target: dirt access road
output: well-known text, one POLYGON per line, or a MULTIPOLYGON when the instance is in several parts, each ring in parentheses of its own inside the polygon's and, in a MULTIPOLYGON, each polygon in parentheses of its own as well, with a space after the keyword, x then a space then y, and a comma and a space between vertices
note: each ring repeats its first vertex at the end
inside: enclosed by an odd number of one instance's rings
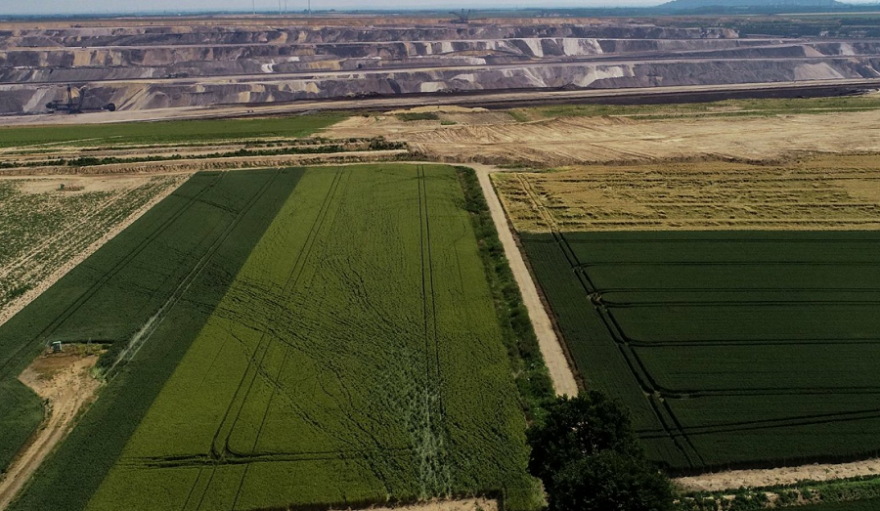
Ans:
POLYGON ((64 353, 40 357, 21 374, 20 381, 32 389, 46 402, 47 417, 31 441, 12 464, 6 475, 0 482, 0 510, 6 509, 46 457, 71 429, 80 410, 91 401, 100 385, 99 381, 91 377, 90 372, 98 360, 97 355, 87 356, 64 353))
POLYGON ((528 311, 557 395, 578 396, 578 387, 572 370, 565 355, 564 350, 538 292, 537 287, 528 269, 515 239, 501 203, 490 178, 490 173, 500 170, 493 166, 477 164, 469 164, 476 172, 510 266, 528 311))

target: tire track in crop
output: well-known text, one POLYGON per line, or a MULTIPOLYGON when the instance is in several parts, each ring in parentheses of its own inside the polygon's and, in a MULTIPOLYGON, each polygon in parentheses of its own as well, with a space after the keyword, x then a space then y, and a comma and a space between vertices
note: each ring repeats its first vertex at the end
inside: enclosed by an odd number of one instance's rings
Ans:
MULTIPOLYGON (((293 293, 298 289, 300 280, 318 242, 318 238, 327 232, 324 228, 328 218, 332 216, 330 212, 334 204, 338 204, 337 195, 343 195, 348 183, 350 171, 337 171, 315 225, 303 248, 298 255, 281 297, 282 299, 289 293, 293 293), (344 181, 345 185, 339 185, 344 181)), ((281 380, 290 352, 290 346, 286 343, 282 343, 289 347, 285 350, 284 357, 277 373, 274 377, 268 373, 259 372, 255 374, 236 417, 226 439, 226 451, 231 452, 229 441, 240 419, 244 405, 253 388, 257 376, 262 375, 272 389, 269 400, 263 412, 258 430, 249 453, 253 455, 263 431, 275 397, 281 388, 281 380)), ((248 462, 242 475, 231 509, 235 509, 241 496, 242 489, 246 480, 251 464, 248 462)), ((279 316, 288 304, 280 302, 279 316)), ((268 341, 271 346, 273 335, 269 335, 268 341)), ((287 322, 289 326, 292 318, 287 322)))
POLYGON ((593 303, 609 334, 615 342, 620 353, 637 383, 642 390, 656 419, 666 433, 666 437, 671 440, 690 466, 695 466, 689 451, 693 452, 702 462, 702 457, 689 439, 680 428, 668 404, 662 401, 667 414, 662 413, 654 399, 658 392, 649 383, 649 375, 640 362, 636 363, 627 355, 627 351, 619 341, 618 333, 622 334, 619 327, 602 304, 601 295, 586 270, 590 265, 579 260, 576 253, 560 229, 555 219, 546 209, 528 180, 518 173, 516 176, 529 199, 550 228, 550 232, 569 264, 575 277, 593 303), (674 432, 673 426, 667 423, 663 415, 668 415, 677 428, 679 433, 674 432), (679 436, 686 441, 687 446, 683 445, 678 441, 679 436), (637 370, 637 364, 642 370, 637 370))
MULTIPOLYGON (((278 338, 277 341, 286 346, 281 364, 276 375, 272 375, 267 372, 261 375, 272 388, 267 405, 263 412, 258 430, 250 450, 251 455, 253 455, 263 431, 275 397, 282 389, 281 380, 292 349, 300 349, 282 338, 278 338)), ((300 288, 300 282, 307 264, 312 257, 313 250, 319 236, 328 232, 323 228, 331 215, 328 211, 321 219, 314 236, 311 240, 307 239, 305 249, 300 251, 294 264, 294 270, 296 274, 290 286, 291 292, 300 288)), ((343 171, 336 175, 345 177, 345 184, 336 186, 330 193, 344 196, 348 186, 348 181, 351 175, 350 171, 343 171), (342 190, 337 190, 341 186, 342 190)), ((307 285, 308 289, 303 291, 306 295, 311 288, 315 273, 313 273, 312 278, 307 285)), ((291 316, 286 323, 285 330, 289 330, 293 320, 291 316)), ((331 230, 336 216, 334 213, 330 222, 331 230)), ((331 199, 326 211, 336 202, 331 199)), ((311 326, 303 335, 308 336, 311 332, 311 326)), ((338 182, 342 181, 344 177, 338 177, 338 182)))
MULTIPOLYGON (((222 459, 225 453, 228 440, 228 433, 223 442, 224 447, 222 451, 218 448, 218 441, 220 437, 236 403, 240 401, 242 404, 235 413, 235 417, 229 427, 229 431, 239 416, 245 397, 249 392, 258 371, 257 370, 248 382, 248 376, 254 366, 261 366, 266 354, 267 328, 281 312, 285 305, 280 299, 277 303, 273 304, 274 309, 267 319, 262 331, 261 336, 248 362, 248 366, 240 381, 232 400, 223 417, 216 431, 212 441, 212 454, 217 459, 222 459), (262 352, 262 356, 257 355, 262 352)), ((325 197, 315 221, 310 229, 303 251, 310 247, 324 217, 339 180, 339 174, 337 174, 331 183, 328 193, 325 197)), ((298 268, 294 265, 285 281, 280 296, 284 296, 289 290, 292 281, 298 268)))
POLYGON ((147 247, 195 204, 198 198, 206 193, 218 184, 223 175, 219 174, 214 181, 204 187, 176 210, 151 233, 147 236, 124 257, 118 261, 98 279, 58 316, 54 319, 29 343, 25 343, 11 354, 0 366, 0 371, 6 371, 10 364, 26 349, 30 348, 37 341, 43 341, 58 329, 68 319, 72 316, 93 296, 108 282, 123 269, 147 247))
MULTIPOLYGON (((247 367, 241 378, 231 401, 213 436, 210 457, 214 460, 224 462, 229 450, 229 439, 239 418, 248 394, 249 395, 271 345, 271 336, 267 336, 267 329, 282 311, 285 305, 280 299, 288 292, 297 268, 296 263, 285 281, 278 303, 273 304, 274 309, 263 328, 260 338, 248 362, 247 367), (231 413, 238 403, 232 423, 227 426, 231 413), (222 451, 218 443, 223 435, 222 451), (247 377, 252 374, 249 382, 247 377)), ((340 179, 341 173, 337 173, 334 177, 324 201, 307 237, 306 243, 310 249, 326 215, 327 207, 331 203, 340 179)), ((237 503, 240 491, 247 474, 247 467, 241 481, 235 500, 237 503)), ((199 508, 200 509, 211 483, 209 483, 201 497, 199 508)), ((216 471, 215 467, 212 471, 212 478, 216 471)))
POLYGON ((681 428, 680 423, 667 403, 657 389, 647 369, 626 342, 620 325, 603 303, 601 294, 587 272, 587 265, 581 263, 564 234, 554 229, 554 237, 571 265, 574 275, 589 298, 635 380, 641 389, 655 417, 666 433, 666 437, 670 439, 691 467, 697 466, 696 459, 700 465, 704 465, 704 459, 690 439, 681 428), (683 440, 685 444, 680 443, 679 438, 683 440))
POLYGON ((722 433, 734 433, 748 431, 755 431, 833 423, 860 421, 868 419, 880 419, 880 409, 869 409, 856 411, 824 414, 815 414, 781 418, 777 419, 765 419, 750 421, 742 421, 703 426, 690 426, 686 428, 689 433, 697 435, 712 435, 722 433))
POLYGON ((436 295, 434 285, 432 252, 430 236, 430 218, 428 202, 427 178, 424 166, 419 166, 416 170, 420 227, 421 280, 425 345, 425 372, 423 412, 424 420, 420 438, 416 438, 416 451, 419 455, 420 476, 422 488, 422 497, 426 498, 448 494, 450 490, 450 481, 445 442, 448 434, 446 430, 445 411, 442 398, 442 381, 436 307, 436 295), (431 368, 433 358, 435 367, 431 368))
MULTIPOLYGON (((650 396, 649 400, 652 408, 669 434, 675 444, 681 451, 693 469, 706 464, 704 458, 687 434, 682 424, 675 414, 661 388, 651 374, 648 368, 631 345, 620 323, 603 301, 601 293, 596 292, 594 296, 594 302, 600 315, 634 376, 635 376, 646 395, 650 396), (683 438, 684 446, 676 438, 683 438), (667 417, 672 424, 668 424, 667 417), (699 462, 696 464, 694 458, 699 462)), ((591 285, 595 289, 585 270, 579 271, 591 285)))
POLYGON ((225 242, 250 210, 263 196, 270 188, 281 173, 279 168, 266 182, 248 201, 231 221, 227 227, 209 247, 205 253, 182 280, 169 297, 156 313, 138 333, 131 340, 129 345, 120 354, 116 362, 106 372, 110 374, 125 358, 132 359, 164 320, 168 313, 183 297, 202 272, 219 249, 225 242))
POLYGON ((716 340, 670 341, 645 341, 634 339, 627 341, 631 346, 642 348, 665 347, 716 347, 761 346, 836 345, 873 345, 880 344, 880 338, 871 338, 867 337, 852 339, 826 338, 818 339, 802 339, 798 338, 786 339, 716 340))

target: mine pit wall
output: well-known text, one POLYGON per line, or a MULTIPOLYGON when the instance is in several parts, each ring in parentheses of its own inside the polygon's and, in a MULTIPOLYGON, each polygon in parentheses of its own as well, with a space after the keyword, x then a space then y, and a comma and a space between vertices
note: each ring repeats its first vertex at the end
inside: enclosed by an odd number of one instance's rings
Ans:
POLYGON ((716 42, 745 44, 705 44, 711 41, 624 41, 585 39, 557 39, 515 40, 427 43, 396 43, 307 46, 268 46, 138 49, 99 49, 60 51, 42 51, 22 50, 0 52, 0 83, 71 83, 110 80, 154 79, 338 71, 352 71, 417 67, 454 67, 511 64, 544 61, 549 63, 581 60, 592 57, 619 57, 623 59, 635 54, 641 59, 740 59, 849 57, 880 56, 880 43, 849 44, 837 43, 815 44, 777 44, 770 46, 753 41, 720 40, 716 42))
POLYGON ((735 30, 723 28, 674 28, 649 25, 625 25, 615 26, 593 25, 473 25, 464 26, 447 24, 440 26, 395 27, 374 27, 367 29, 360 27, 281 28, 272 30, 255 30, 249 27, 171 27, 85 28, 56 30, 10 31, 0 33, 0 49, 20 48, 99 47, 113 46, 218 45, 321 43, 345 44, 355 42, 418 41, 441 41, 495 39, 562 38, 651 39, 736 39, 739 35, 735 30))
MULTIPOLYGON (((848 78, 880 78, 880 57, 800 61, 796 60, 681 61, 635 64, 623 64, 543 65, 495 70, 490 67, 466 71, 441 69, 425 72, 397 71, 347 74, 319 80, 305 79, 247 81, 239 83, 134 83, 118 82, 90 84, 86 106, 94 108, 113 101, 121 111, 162 108, 280 102, 310 99, 351 97, 366 91, 381 95, 387 95, 449 91, 475 91, 499 88, 507 89, 560 88, 569 86, 599 88, 639 87, 806 81, 848 78)), ((64 87, 60 85, 1 85, 0 90, 0 114, 18 114, 42 111, 42 105, 53 97, 61 97, 64 87)))
POLYGON ((783 82, 848 78, 880 78, 880 41, 841 41, 762 39, 741 39, 735 31, 719 28, 675 28, 630 24, 580 24, 547 22, 527 24, 390 26, 329 26, 270 28, 201 25, 70 28, 45 30, 31 29, 0 31, 0 115, 44 113, 46 102, 66 99, 66 86, 88 87, 85 109, 98 109, 111 102, 121 110, 282 102, 301 100, 459 91, 641 87, 783 82))
MULTIPOLYGON (((213 76, 241 74, 263 74, 321 71, 376 69, 396 67, 458 66, 513 63, 538 59, 549 60, 644 53, 678 53, 716 51, 717 55, 744 56, 760 55, 763 48, 748 52, 747 48, 767 44, 779 44, 778 41, 734 40, 619 40, 563 38, 526 39, 329 44, 260 45, 187 47, 59 49, 43 50, 20 49, 0 51, 0 82, 18 83, 33 82, 76 82, 102 80, 213 76)), ((804 57, 804 50, 795 46, 783 46, 778 50, 804 57)))

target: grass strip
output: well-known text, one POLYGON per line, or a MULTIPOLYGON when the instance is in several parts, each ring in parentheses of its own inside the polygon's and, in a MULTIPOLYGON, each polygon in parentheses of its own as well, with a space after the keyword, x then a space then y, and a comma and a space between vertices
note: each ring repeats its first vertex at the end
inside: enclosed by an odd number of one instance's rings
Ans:
POLYGON ((539 344, 519 289, 510 268, 484 196, 474 170, 466 167, 456 167, 465 197, 465 207, 469 213, 478 242, 479 249, 495 304, 495 308, 503 333, 504 342, 507 348, 524 411, 530 421, 541 418, 543 411, 543 406, 553 400, 554 392, 551 378, 540 351, 539 344))

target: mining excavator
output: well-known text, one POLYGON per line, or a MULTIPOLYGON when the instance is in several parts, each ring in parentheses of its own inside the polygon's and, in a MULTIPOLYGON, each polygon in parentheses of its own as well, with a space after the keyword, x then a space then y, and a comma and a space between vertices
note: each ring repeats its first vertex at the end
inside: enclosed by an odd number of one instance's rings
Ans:
POLYGON ((87 88, 83 87, 79 89, 78 98, 74 99, 73 90, 72 86, 68 85, 67 90, 67 102, 57 100, 47 103, 46 108, 53 112, 65 112, 69 114, 78 114, 87 111, 96 111, 103 110, 112 112, 116 110, 116 105, 113 103, 109 103, 99 108, 85 108, 85 100, 87 93, 87 88))
POLYGON ((471 19, 472 11, 463 9, 459 12, 452 11, 449 13, 456 17, 451 21, 454 24, 469 24, 471 19))

